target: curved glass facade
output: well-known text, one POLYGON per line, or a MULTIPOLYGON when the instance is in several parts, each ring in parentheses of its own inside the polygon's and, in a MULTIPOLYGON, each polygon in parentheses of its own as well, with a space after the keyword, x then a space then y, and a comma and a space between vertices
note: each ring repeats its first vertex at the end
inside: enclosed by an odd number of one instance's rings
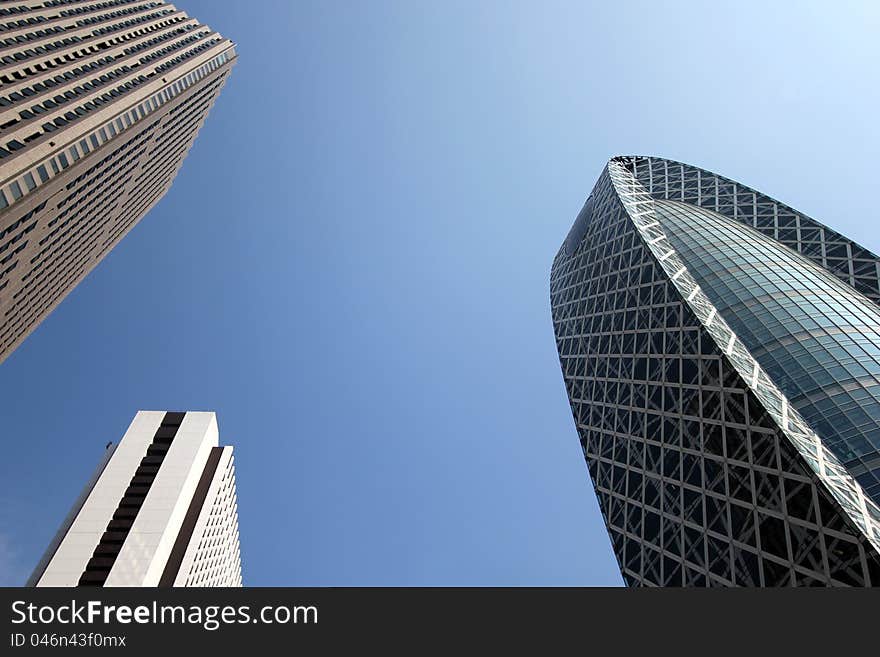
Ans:
POLYGON ((762 367, 812 427, 876 502, 880 502, 880 307, 824 269, 762 233, 707 209, 674 201, 657 201, 654 209, 670 241, 703 290, 762 367))
POLYGON ((575 425, 617 560, 627 584, 679 586, 880 586, 880 508, 875 503, 880 397, 880 258, 805 215, 739 183, 689 165, 652 157, 621 157, 610 160, 552 263, 550 299, 560 363, 575 425))

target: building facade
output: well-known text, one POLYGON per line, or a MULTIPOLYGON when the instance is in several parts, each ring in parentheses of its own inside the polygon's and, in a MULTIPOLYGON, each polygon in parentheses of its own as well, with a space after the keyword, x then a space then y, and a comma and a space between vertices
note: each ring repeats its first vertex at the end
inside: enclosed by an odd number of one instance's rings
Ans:
POLYGON ((73 587, 78 586, 133 586, 164 587, 195 586, 236 587, 242 584, 234 464, 232 446, 220 447, 216 416, 210 412, 164 412, 142 411, 137 414, 119 444, 109 444, 103 458, 28 581, 27 586, 73 587))
POLYGON ((166 2, 129 0, 23 0, 0 3, 0 363, 4 360, 51 311, 167 192, 236 59, 234 44, 166 2))
POLYGON ((880 258, 806 215, 744 185, 690 165, 653 157, 615 157, 608 163, 552 263, 551 306, 559 356, 571 408, 591 478, 624 580, 630 585, 664 586, 879 586, 880 577, 880 258))

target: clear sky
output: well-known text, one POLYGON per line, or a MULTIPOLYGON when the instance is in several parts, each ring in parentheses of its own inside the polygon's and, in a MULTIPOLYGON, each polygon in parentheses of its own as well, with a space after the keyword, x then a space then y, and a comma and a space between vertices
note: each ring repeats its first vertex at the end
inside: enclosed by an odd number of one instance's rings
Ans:
POLYGON ((0 368, 0 584, 23 583, 109 442, 120 438, 137 409, 216 410, 223 442, 235 445, 244 579, 247 585, 616 585, 621 583, 578 444, 557 359, 549 309, 549 271, 553 256, 610 155, 652 154, 690 162, 754 186, 880 252, 876 207, 880 49, 880 6, 875 3, 661 2, 331 2, 180 0, 181 7, 237 42, 240 59, 169 194, 0 368))

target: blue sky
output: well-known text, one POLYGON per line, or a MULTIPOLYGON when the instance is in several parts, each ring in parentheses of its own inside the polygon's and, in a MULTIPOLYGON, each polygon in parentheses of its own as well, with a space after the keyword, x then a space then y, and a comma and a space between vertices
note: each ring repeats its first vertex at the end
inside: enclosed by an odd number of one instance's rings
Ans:
POLYGON ((110 440, 119 439, 137 409, 216 410, 223 440, 236 448, 244 579, 248 585, 617 585, 621 583, 577 442, 555 350, 547 296, 550 262, 608 157, 619 153, 655 154, 696 164, 756 187, 880 252, 873 191, 880 132, 877 122, 880 9, 874 4, 729 2, 525 3, 501 2, 324 2, 180 0, 181 7, 237 42, 240 60, 169 194, 0 368, 0 414, 5 450, 0 466, 0 584, 22 584, 110 440))

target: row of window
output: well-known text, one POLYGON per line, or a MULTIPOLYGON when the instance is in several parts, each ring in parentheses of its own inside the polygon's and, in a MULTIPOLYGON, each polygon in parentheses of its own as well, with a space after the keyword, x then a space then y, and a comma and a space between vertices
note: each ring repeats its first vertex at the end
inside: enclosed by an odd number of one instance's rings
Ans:
MULTIPOLYGON (((84 41, 83 37, 74 35, 55 41, 46 43, 1 57, 0 61, 7 64, 12 64, 74 44, 84 41)), ((158 12, 132 19, 92 31, 92 37, 103 35, 156 19, 174 12, 174 9, 166 9, 158 12)), ((8 46, 14 45, 32 40, 40 40, 52 34, 67 31, 64 27, 59 26, 35 32, 8 38, 0 42, 8 46)), ((142 10, 142 8, 133 8, 119 13, 131 13, 142 10)), ((107 15, 94 19, 103 21, 107 15)))
MULTIPOLYGON (((70 16, 83 14, 129 3, 136 0, 108 0, 103 2, 91 4, 73 9, 62 10, 59 16, 70 16)), ((49 7, 60 6, 66 4, 72 4, 80 0, 50 0, 43 5, 49 7)))
MULTIPOLYGON (((44 29, 40 29, 33 32, 29 32, 25 34, 20 34, 14 37, 8 37, 4 39, 0 39, 0 44, 7 46, 11 46, 29 41, 38 40, 48 36, 66 31, 66 28, 62 26, 51 26, 44 29)), ((5 26, 14 24, 0 24, 0 31, 5 31, 10 28, 5 26)))
MULTIPOLYGON (((124 144, 116 149, 102 160, 99 164, 107 164, 110 160, 114 160, 114 164, 118 166, 120 173, 125 171, 126 167, 126 163, 131 164, 131 160, 137 160, 138 155, 133 155, 129 151, 135 149, 151 136, 151 132, 159 122, 152 122, 154 123, 144 129, 134 137, 130 139, 124 144), (116 157, 121 155, 126 157, 124 160, 120 160, 116 157)), ((30 297, 33 290, 32 283, 26 283, 31 276, 39 272, 48 262, 45 261, 34 267, 23 276, 21 280, 27 284, 17 291, 12 297, 17 299, 23 293, 30 297)), ((73 208, 73 205, 47 224, 48 228, 56 225, 58 221, 68 215, 73 208)), ((70 217, 70 219, 56 229, 40 242, 41 246, 52 237, 68 223, 74 217, 70 217)), ((95 200, 78 209, 74 216, 78 215, 93 207, 95 200)), ((101 187, 104 187, 112 179, 103 179, 101 187)), ((45 202, 33 210, 35 212, 41 209, 45 206, 45 202)), ((91 167, 90 172, 94 172, 95 167, 91 167)), ((58 264, 54 261, 50 261, 49 264, 58 264)), ((82 176, 76 180, 81 182, 82 176)), ((138 153, 144 151, 142 147, 138 153)), ((7 316, 12 311, 7 311, 7 316)), ((99 211, 96 209, 94 215, 99 211)), ((126 180, 130 179, 130 172, 129 176, 126 180)), ((85 189, 88 185, 81 188, 85 189)), ((118 175, 112 178, 118 178, 118 175)))
POLYGON ((11 260, 13 256, 22 250, 26 246, 27 242, 21 245, 21 247, 16 249, 7 256, 2 256, 3 252, 21 240, 27 234, 35 228, 37 221, 34 221, 33 223, 26 227, 18 234, 2 245, 0 245, 0 257, 3 257, 0 261, 0 266, 11 260))
POLYGON ((100 69, 117 59, 111 55, 102 57, 92 62, 85 63, 63 73, 45 79, 30 86, 11 93, 7 96, 0 96, 0 107, 7 107, 28 97, 40 94, 56 86, 64 84, 90 72, 100 69))
MULTIPOLYGON (((101 245, 102 249, 95 257, 99 260, 109 250, 124 233, 129 228, 142 216, 153 203, 157 202, 163 192, 163 186, 151 191, 148 195, 146 191, 141 191, 134 197, 129 197, 129 202, 135 198, 141 201, 135 206, 133 206, 126 210, 124 207, 115 224, 110 230, 107 237, 101 245)), ((126 207, 130 203, 126 201, 126 207)))
POLYGON ((47 72, 60 66, 65 66, 79 59, 82 55, 75 53, 66 53, 62 56, 59 56, 39 62, 31 62, 30 65, 22 67, 21 69, 9 70, 0 74, 0 80, 5 84, 12 85, 24 80, 32 76, 47 72))
POLYGON ((11 7, 0 8, 0 16, 12 15, 20 13, 24 13, 30 10, 30 8, 26 6, 17 6, 11 7))
MULTIPOLYGON (((115 55, 104 56, 92 62, 85 63, 61 74, 56 75, 19 90, 11 93, 8 97, 0 96, 0 107, 10 106, 25 99, 26 97, 36 95, 45 91, 49 88, 74 79, 91 71, 99 69, 124 55, 115 55)), ((165 40, 190 30, 195 26, 187 26, 187 29, 181 28, 161 37, 160 40, 165 40)), ((140 36, 133 33, 119 39, 123 41, 140 36)), ((18 121, 14 121, 1 125, 0 129, 6 129, 18 121)), ((182 42, 170 49, 174 50, 186 45, 182 42)), ((168 25, 164 24, 153 29, 162 29, 168 25)), ((91 80, 93 84, 97 84, 95 80, 91 80)), ((124 51, 127 56, 129 51, 124 51)), ((79 89, 73 90, 79 93, 79 89)), ((38 113, 39 111, 30 108, 38 113)))
POLYGON ((144 150, 144 147, 131 153, 126 159, 118 161, 119 169, 107 178, 93 178, 82 190, 86 192, 63 212, 47 224, 48 228, 54 228, 39 241, 40 246, 51 240, 71 222, 78 222, 83 216, 87 216, 95 203, 118 199, 119 195, 131 179, 135 168, 144 150), (117 188, 119 192, 112 195, 107 194, 108 186, 112 186, 110 190, 114 192, 117 188))
MULTIPOLYGON (((18 297, 22 292, 26 292, 25 296, 15 302, 14 306, 5 312, 7 317, 21 305, 27 310, 24 314, 17 313, 0 327, 0 343, 8 347, 28 332, 40 316, 56 302, 58 298, 78 280, 91 262, 91 250, 97 242, 104 227, 103 217, 96 212, 86 224, 75 232, 80 234, 83 229, 91 229, 84 235, 80 235, 78 239, 72 240, 57 251, 48 268, 43 269, 46 262, 40 264, 25 275, 21 280, 26 281, 35 273, 39 272, 39 276, 30 281, 13 296, 18 297)), ((106 212, 111 212, 114 206, 110 205, 106 212)))
POLYGON ((0 80, 8 84, 14 84, 15 82, 24 80, 31 76, 48 71, 57 67, 69 64, 86 57, 90 57, 98 53, 107 49, 107 43, 98 43, 79 49, 67 51, 54 58, 36 62, 33 62, 31 66, 27 66, 21 69, 16 69, 0 75, 0 80))
POLYGON ((29 26, 46 22, 49 20, 44 16, 38 16, 34 17, 29 17, 25 19, 21 19, 4 23, 0 23, 0 32, 14 30, 29 26))
MULTIPOLYGON (((42 316, 59 298, 83 273, 84 265, 60 270, 60 274, 65 276, 61 283, 57 285, 52 293, 44 296, 40 303, 29 306, 26 314, 16 316, 11 323, 7 323, 0 327, 0 347, 5 351, 10 351, 13 344, 24 336, 32 326, 36 318, 42 316)), ((0 287, 4 287, 8 281, 0 287)))
MULTIPOLYGON (((61 74, 56 75, 14 92, 7 97, 0 97, 0 107, 6 107, 22 100, 26 97, 35 95, 39 92, 45 91, 50 87, 72 80, 90 71, 95 70, 124 56, 148 47, 155 42, 160 42, 184 33, 194 28, 194 25, 189 25, 184 28, 179 28, 169 33, 153 39, 146 43, 124 50, 122 54, 104 56, 92 62, 85 63, 61 74)), ((139 30, 111 41, 121 42, 136 38, 155 30, 161 29, 185 19, 180 18, 176 20, 166 21, 161 24, 144 30, 139 30)))
POLYGON ((134 108, 107 123, 64 151, 55 155, 0 189, 0 210, 15 203, 38 186, 45 183, 88 152, 115 137, 118 133, 139 121, 221 66, 234 57, 234 49, 229 49, 205 63, 173 84, 154 94, 134 108))
MULTIPOLYGON (((128 168, 135 165, 145 149, 141 141, 148 136, 144 135, 137 143, 143 147, 134 150, 121 159, 116 159, 112 165, 107 167, 97 176, 93 176, 65 200, 77 199, 47 224, 47 227, 53 227, 60 221, 71 215, 75 217, 84 204, 92 197, 107 185, 128 172, 128 168)), ((51 235, 47 235, 40 243, 42 245, 51 235)), ((58 208, 64 207, 59 203, 58 208)), ((60 225, 63 226, 65 222, 60 225)))
POLYGON ((130 47, 124 49, 123 54, 127 56, 166 41, 195 28, 197 25, 190 24, 180 27, 167 33, 150 39, 130 47))
MULTIPOLYGON (((88 178, 99 168, 109 163, 122 154, 124 154, 140 145, 142 141, 148 138, 150 131, 158 125, 158 120, 151 124, 136 134, 123 144, 115 149, 76 178, 66 185, 65 189, 69 191, 88 178)), ((61 200, 58 204, 58 208, 62 207, 76 196, 82 190, 78 188, 75 192, 61 200)))
MULTIPOLYGON (((74 109, 42 125, 43 132, 50 133, 81 117, 120 96, 139 85, 149 80, 145 75, 139 75, 126 83, 95 97, 74 109)), ((9 150, 17 150, 23 146, 15 139, 7 143, 9 150)), ((0 158, 8 156, 8 151, 4 153, 4 149, 0 146, 0 158)), ((35 137, 31 136, 28 141, 35 137)))
MULTIPOLYGON (((90 261, 90 249, 95 245, 116 206, 116 202, 110 197, 97 207, 90 207, 90 213, 83 217, 84 221, 65 232, 70 237, 53 248, 48 257, 31 269, 21 280, 26 283, 12 296, 16 300, 5 312, 8 321, 12 321, 13 326, 20 323, 19 309, 28 309, 36 305, 37 298, 45 298, 45 292, 58 277, 58 273, 65 274, 73 268, 68 262, 73 257, 80 263, 90 261)), ((64 289, 57 289, 59 294, 64 289)))
POLYGON ((218 585, 223 586, 236 585, 240 583, 240 557, 238 547, 239 531, 238 533, 236 490, 234 479, 234 466, 231 459, 215 497, 204 529, 187 576, 187 585, 194 586, 218 585))
MULTIPOLYGON (((50 123, 43 124, 43 129, 48 132, 52 132, 59 127, 63 127, 69 121, 75 120, 78 116, 82 116, 102 105, 102 104, 112 102, 113 99, 123 94, 141 84, 148 81, 148 77, 142 74, 97 97, 93 98, 71 112, 67 112, 63 117, 57 117, 50 123)), ((175 50, 183 44, 176 44, 174 48, 175 50)), ((220 40, 216 38, 215 42, 220 40)))
MULTIPOLYGON (((101 87, 112 80, 131 72, 132 68, 126 65, 103 74, 93 79, 46 100, 18 113, 22 120, 29 120, 34 118, 38 115, 56 108, 79 96, 101 87)), ((13 120, 0 126, 3 130, 19 120, 13 120)))
MULTIPOLYGON (((156 146, 149 152, 150 162, 148 167, 140 174, 139 179, 151 174, 159 167, 170 168, 186 149, 198 130, 197 125, 206 115, 204 111, 213 101, 218 85, 207 88, 210 93, 200 95, 204 98, 184 114, 179 116, 175 121, 166 124, 161 135, 156 141, 156 146)), ((193 101, 199 100, 196 96, 193 101)))
MULTIPOLYGON (((65 53, 61 56, 34 63, 21 69, 12 70, 0 75, 0 80, 7 84, 13 84, 17 81, 24 80, 33 75, 43 72, 101 51, 106 50, 114 45, 186 19, 180 16, 175 19, 171 19, 149 27, 136 30, 128 35, 112 38, 106 41, 94 43, 86 48, 65 53)), ((25 50, 25 54, 30 57, 45 46, 38 46, 37 48, 25 50)), ((12 63, 17 58, 13 57, 8 63, 12 63)), ((84 40, 77 37, 72 37, 81 42, 84 40)))
POLYGON ((131 177, 131 173, 122 169, 109 178, 102 179, 97 187, 92 188, 86 195, 77 201, 78 207, 72 206, 49 224, 55 228, 46 234, 38 243, 43 249, 34 255, 29 261, 32 266, 55 247, 65 236, 70 231, 83 219, 90 219, 108 208, 111 204, 115 209, 120 194, 131 177), (60 224, 56 223, 63 218, 60 224))
POLYGON ((10 64, 32 58, 40 54, 47 54, 55 50, 62 49, 66 47, 84 41, 80 36, 71 36, 53 42, 47 43, 12 54, 3 56, 0 60, 6 64, 10 64))
MULTIPOLYGON (((27 246, 28 242, 24 242, 14 251, 0 261, 0 267, 2 267, 27 246)), ((4 268, 0 273, 0 278, 3 278, 17 267, 18 262, 17 260, 4 268)))
MULTIPOLYGON (((173 174, 190 141, 195 136, 194 123, 197 123, 200 117, 193 118, 193 114, 198 114, 211 104, 225 76, 220 76, 215 82, 187 101, 171 110, 167 116, 169 120, 164 124, 161 134, 156 141, 157 146, 148 153, 148 161, 135 180, 136 186, 141 190, 152 181, 152 185, 144 193, 155 187, 160 191, 166 180, 167 175, 173 174), (175 119, 170 120, 178 110, 188 110, 175 119), (177 136, 184 129, 188 129, 187 135, 177 136), (173 142, 168 142, 169 136, 175 137, 173 142)), ((136 199, 129 197, 123 209, 134 203, 136 199)))
POLYGON ((45 201, 40 204, 4 229, 0 230, 0 239, 2 239, 25 223, 37 213, 45 207, 46 203, 45 201))
MULTIPOLYGON (((104 104, 109 103, 148 80, 146 75, 141 74, 120 85, 92 98, 76 108, 56 117, 50 121, 41 125, 42 132, 47 133, 53 132, 58 129, 100 107, 104 104)), ((22 119, 32 119, 38 114, 58 106, 61 100, 73 100, 77 95, 87 93, 81 89, 91 83, 81 86, 58 95, 53 99, 45 101, 42 105, 35 105, 31 109, 20 112, 22 119)), ((14 151, 21 149, 25 146, 17 139, 13 139, 6 143, 6 148, 0 147, 0 159, 7 157, 14 151)), ((117 75, 105 74, 91 81, 92 89, 102 85, 117 75)), ((193 53, 171 61, 182 61, 204 49, 207 45, 190 52, 193 53)), ((14 119, 0 126, 0 130, 19 123, 19 119, 14 119)), ((39 137, 41 133, 39 131, 24 139, 28 142, 39 137)), ((208 45, 219 42, 219 37, 210 41, 208 45)), ((182 44, 175 44, 173 49, 182 48, 182 44)))
POLYGON ((163 4, 159 2, 152 2, 146 5, 136 7, 132 7, 115 11, 76 21, 76 26, 81 27, 92 25, 123 16, 154 8, 163 4))
MULTIPOLYGON (((92 31, 92 36, 100 36, 113 33, 123 29, 159 18, 175 12, 173 9, 165 9, 160 11, 119 22, 96 29, 92 31)), ((137 7, 126 11, 123 13, 135 13, 141 11, 146 8, 137 7)))
POLYGON ((143 57, 139 58, 139 63, 145 64, 151 61, 162 58, 162 57, 200 39, 209 34, 209 30, 205 30, 191 35, 178 42, 171 44, 160 49, 143 57))
POLYGON ((185 61, 197 55, 223 40, 219 37, 216 37, 207 41, 196 47, 172 59, 155 68, 157 73, 161 73, 172 68, 185 61))
MULTIPOLYGON (((156 31, 165 29, 171 26, 184 21, 191 20, 187 17, 182 15, 172 15, 154 24, 120 34, 107 40, 108 46, 114 46, 136 39, 141 39, 146 35, 156 31)), ((167 15, 169 12, 165 12, 161 15, 167 15)))
POLYGON ((164 126, 165 129, 161 137, 156 140, 156 145, 151 153, 159 152, 166 149, 169 142, 175 142, 181 133, 189 132, 190 128, 190 120, 200 113, 202 109, 213 101, 213 88, 209 88, 211 94, 200 103, 192 107, 190 111, 164 126))

